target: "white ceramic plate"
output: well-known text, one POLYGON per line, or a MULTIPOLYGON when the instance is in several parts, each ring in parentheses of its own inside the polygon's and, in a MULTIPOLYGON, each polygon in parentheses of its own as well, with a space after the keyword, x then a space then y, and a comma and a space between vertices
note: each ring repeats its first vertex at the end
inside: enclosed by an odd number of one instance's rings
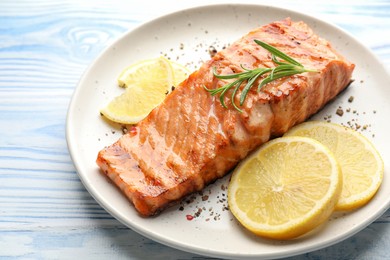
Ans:
POLYGON ((226 208, 227 204, 225 187, 229 181, 226 177, 207 187, 202 194, 195 194, 176 206, 170 208, 157 217, 147 218, 140 217, 126 198, 100 173, 95 161, 98 151, 117 140, 121 134, 120 128, 105 121, 99 114, 100 109, 123 90, 116 86, 116 78, 121 70, 133 62, 163 55, 195 69, 201 61, 210 58, 208 50, 211 45, 218 50, 227 45, 258 26, 288 17, 306 22, 321 36, 331 41, 335 48, 356 64, 353 84, 313 118, 320 119, 331 116, 331 121, 345 124, 354 123, 367 126, 358 130, 373 141, 385 161, 385 174, 390 171, 387 164, 390 160, 390 137, 386 132, 390 127, 390 122, 387 117, 390 113, 390 107, 388 102, 390 78, 376 57, 365 47, 341 29, 312 17, 291 11, 277 8, 258 5, 216 5, 183 10, 157 19, 142 25, 126 34, 103 52, 89 68, 82 78, 75 92, 69 108, 67 122, 67 139, 70 152, 80 178, 87 189, 98 202, 112 215, 130 228, 149 238, 169 246, 199 254, 223 258, 260 259, 285 257, 319 249, 336 243, 351 236, 368 225, 380 216, 390 207, 390 179, 387 175, 378 193, 368 205, 352 213, 334 215, 327 224, 308 235, 291 241, 276 241, 259 238, 242 229, 226 208), (339 106, 345 111, 342 117, 334 114, 339 106), (196 216, 191 220, 187 220, 187 215, 196 216), (350 96, 354 97, 353 102, 347 102, 350 96))

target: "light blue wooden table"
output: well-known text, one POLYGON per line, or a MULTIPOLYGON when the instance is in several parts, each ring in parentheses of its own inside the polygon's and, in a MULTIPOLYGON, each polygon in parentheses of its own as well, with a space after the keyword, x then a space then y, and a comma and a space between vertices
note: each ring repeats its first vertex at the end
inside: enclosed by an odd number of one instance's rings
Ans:
MULTIPOLYGON (((65 124, 68 105, 80 77, 87 67, 103 49, 128 30, 146 21, 165 13, 190 6, 204 4, 211 1, 162 1, 158 2, 144 1, 119 1, 39 0, 35 1, 1 0, 0 5, 0 259, 18 258, 23 259, 207 259, 200 256, 170 248, 145 238, 122 225, 98 205, 81 184, 68 153, 65 136, 65 124)), ((272 5, 289 8, 322 18, 345 29, 370 48, 380 57, 386 67, 390 70, 390 1, 381 0, 371 1, 272 1, 272 5)), ((390 210, 358 234, 340 243, 324 249, 295 257, 290 259, 390 259, 390 210)), ((265 4, 267 1, 251 1, 265 4)))

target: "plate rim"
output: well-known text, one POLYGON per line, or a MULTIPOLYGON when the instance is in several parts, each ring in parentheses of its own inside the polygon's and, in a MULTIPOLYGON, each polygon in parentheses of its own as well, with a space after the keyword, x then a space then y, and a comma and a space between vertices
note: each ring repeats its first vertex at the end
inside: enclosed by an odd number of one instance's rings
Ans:
POLYGON ((390 77, 383 62, 374 54, 372 50, 350 33, 337 25, 313 16, 294 10, 273 5, 246 3, 220 3, 216 4, 203 4, 177 10, 155 17, 139 24, 129 29, 116 39, 109 43, 89 64, 82 74, 72 95, 67 111, 65 132, 68 151, 77 174, 83 185, 96 202, 110 214, 114 218, 127 227, 140 234, 158 243, 177 249, 196 254, 201 254, 207 256, 215 257, 234 258, 238 257, 248 259, 263 259, 287 257, 310 252, 325 248, 338 243, 352 236, 361 231, 386 212, 390 207, 390 199, 386 202, 384 207, 375 214, 361 223, 358 228, 353 229, 349 232, 336 236, 325 243, 319 244, 315 246, 308 246, 289 251, 289 253, 284 252, 275 254, 235 254, 219 252, 214 252, 210 249, 206 249, 193 246, 189 247, 185 244, 179 244, 157 233, 153 233, 145 232, 140 225, 129 224, 125 216, 111 207, 109 203, 104 203, 104 198, 98 194, 81 172, 82 170, 75 157, 75 146, 72 139, 72 131, 73 123, 71 119, 73 111, 76 109, 76 98, 79 94, 82 84, 88 78, 86 77, 93 69, 95 64, 99 62, 110 48, 118 43, 136 31, 156 22, 172 16, 179 15, 183 12, 192 12, 202 10, 206 8, 220 8, 251 7, 263 9, 270 8, 279 12, 289 12, 294 15, 307 18, 327 25, 341 32, 351 38, 373 57, 375 61, 382 65, 383 71, 387 77, 390 77))

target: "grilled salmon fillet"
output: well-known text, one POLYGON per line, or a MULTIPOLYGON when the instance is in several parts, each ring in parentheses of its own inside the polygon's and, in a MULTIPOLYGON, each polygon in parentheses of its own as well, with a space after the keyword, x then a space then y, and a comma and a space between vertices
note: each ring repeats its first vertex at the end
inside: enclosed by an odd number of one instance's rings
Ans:
MULTIPOLYGON (((142 121, 136 125, 116 142, 100 151, 97 158, 97 163, 101 169, 120 189, 134 205, 138 212, 144 216, 152 216, 188 194, 202 189, 208 184, 225 175, 241 160, 256 148, 270 139, 281 135, 294 125, 303 121, 318 111, 330 100, 350 84, 354 66, 335 50, 328 41, 319 37, 303 22, 294 22, 288 18, 257 28, 215 55, 212 59, 204 63, 199 70, 193 73, 183 82, 157 107, 142 121), (232 105, 231 95, 227 94, 225 98, 226 108, 222 106, 218 97, 211 96, 204 87, 211 89, 223 86, 227 81, 217 79, 213 74, 213 67, 220 74, 228 74, 241 72, 243 67, 251 69, 259 67, 274 67, 270 53, 255 43, 255 39, 268 43, 292 57, 309 69, 313 69, 318 72, 310 72, 278 79, 266 85, 258 93, 256 86, 250 91, 242 107, 242 112, 237 111, 232 105)), ((235 101, 238 105, 240 93, 238 91, 235 101)))

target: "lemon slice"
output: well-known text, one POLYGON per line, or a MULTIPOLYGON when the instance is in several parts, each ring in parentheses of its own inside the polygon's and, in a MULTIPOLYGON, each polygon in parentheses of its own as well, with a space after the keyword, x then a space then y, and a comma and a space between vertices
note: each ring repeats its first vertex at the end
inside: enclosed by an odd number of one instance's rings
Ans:
POLYGON ((123 93, 119 96, 115 98, 104 108, 100 111, 102 115, 114 122, 125 124, 136 124, 147 116, 152 110, 164 100, 165 94, 158 90, 150 89, 145 90, 137 87, 129 88, 123 93))
MULTIPOLYGON (((122 70, 117 79, 119 86, 125 88, 133 86, 142 86, 146 84, 153 83, 160 81, 164 82, 169 81, 170 83, 174 82, 174 74, 171 62, 167 59, 161 56, 161 57, 153 59, 143 60, 135 63, 129 66, 122 70)), ((170 86, 165 90, 170 90, 171 86, 170 86)))
POLYGON ((285 137, 272 140, 264 145, 240 163, 233 173, 228 189, 228 201, 230 210, 242 225, 257 235, 277 239, 291 239, 306 233, 322 223, 331 215, 338 200, 342 186, 342 179, 340 167, 332 154, 325 146, 311 138, 299 137, 285 137))
MULTIPOLYGON (((140 74, 142 70, 148 69, 148 66, 155 66, 156 59, 146 60, 140 61, 129 66, 122 71, 118 77, 117 81, 119 86, 125 88, 134 85, 138 85, 143 79, 138 77, 137 74, 140 74)), ((176 87, 178 85, 190 75, 190 70, 184 66, 179 63, 169 60, 163 57, 160 57, 161 61, 162 62, 173 71, 173 83, 172 85, 176 87)), ((170 87, 168 90, 171 91, 170 87)))
POLYGON ((189 76, 191 72, 189 69, 179 63, 171 61, 169 62, 171 63, 174 73, 174 84, 175 88, 177 86, 189 76))
POLYGON ((352 210, 360 207, 369 202, 376 193, 382 183, 384 171, 384 164, 380 155, 371 142, 361 134, 352 129, 337 124, 318 121, 309 121, 298 125, 286 133, 286 136, 304 136, 313 138, 319 141, 329 148, 333 152, 341 167, 343 178, 343 188, 336 210, 352 210))
POLYGON ((126 89, 123 94, 115 98, 104 108, 99 112, 109 119, 115 122, 126 124, 135 124, 144 118, 158 105, 162 102, 170 91, 174 83, 174 75, 172 67, 170 63, 167 59, 160 57, 160 58, 142 61, 130 66, 123 71, 118 78, 118 84, 126 89))

